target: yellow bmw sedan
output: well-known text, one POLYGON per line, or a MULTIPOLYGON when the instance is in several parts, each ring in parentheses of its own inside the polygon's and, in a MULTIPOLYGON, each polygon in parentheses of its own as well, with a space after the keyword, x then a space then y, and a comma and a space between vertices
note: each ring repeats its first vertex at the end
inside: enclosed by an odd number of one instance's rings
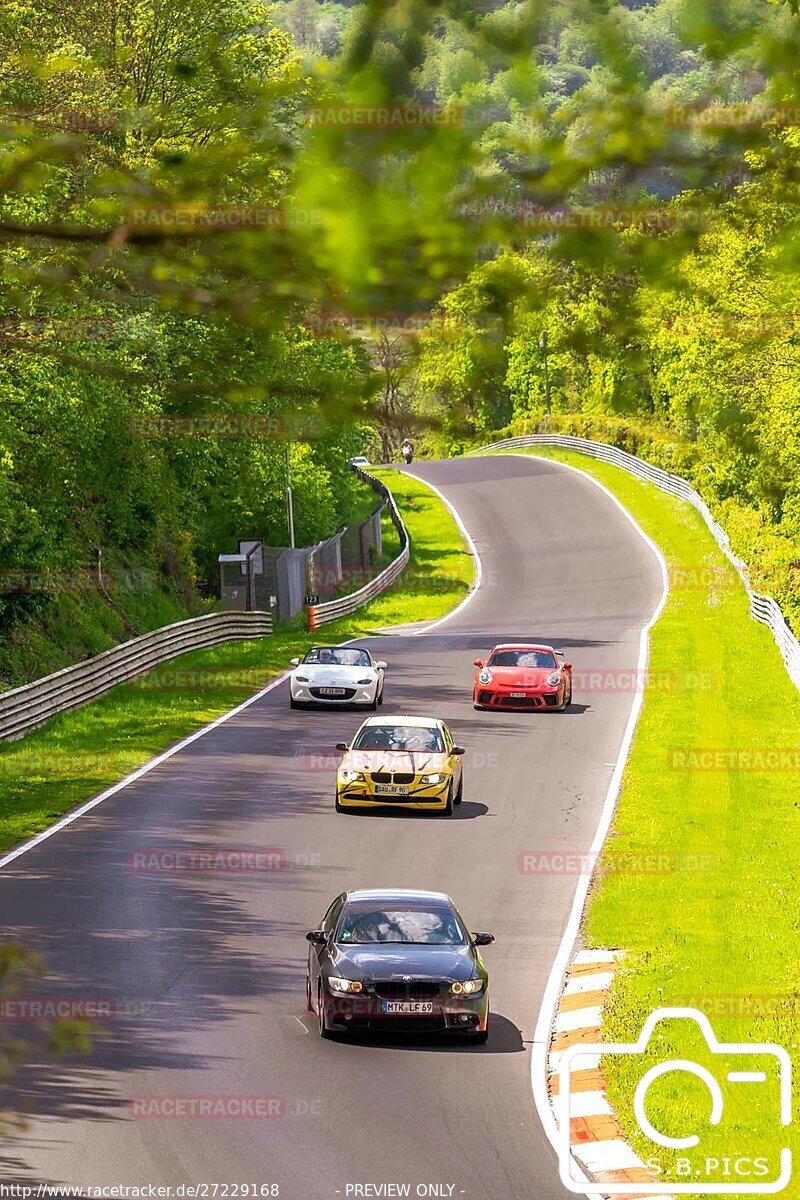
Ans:
POLYGON ((375 716, 367 719, 361 726, 350 745, 338 743, 336 749, 345 752, 337 774, 336 810, 341 812, 360 808, 386 805, 452 814, 454 805, 461 803, 463 786, 461 758, 466 751, 454 744, 452 735, 443 721, 435 718, 398 716, 375 716))

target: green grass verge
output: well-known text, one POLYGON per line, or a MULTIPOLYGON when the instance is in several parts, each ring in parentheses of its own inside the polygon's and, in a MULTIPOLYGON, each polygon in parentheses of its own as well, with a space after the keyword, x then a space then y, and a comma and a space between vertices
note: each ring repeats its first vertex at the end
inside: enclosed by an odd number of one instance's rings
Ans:
MULTIPOLYGON (((615 468, 571 452, 547 451, 540 455, 577 466, 608 486, 661 548, 670 567, 671 589, 664 611, 651 634, 650 681, 625 773, 613 828, 594 878, 584 922, 584 940, 588 946, 624 948, 624 968, 617 973, 604 1020, 603 1039, 622 1042, 635 1041, 647 1016, 660 1006, 681 1005, 704 1010, 721 1041, 778 1042, 795 1058, 800 1036, 800 955, 798 951, 798 848, 800 837, 800 699, 787 674, 769 629, 750 618, 745 590, 697 513, 689 506, 615 468), (771 751, 793 750, 795 755, 778 770, 752 770, 771 751), (722 769, 705 770, 700 751, 722 751, 722 769)), ((778 1147, 799 1148, 797 1134, 780 1128, 775 1084, 726 1083, 720 1060, 707 1053, 688 1022, 662 1024, 646 1058, 604 1059, 611 1101, 630 1143, 645 1160, 653 1159, 653 1144, 640 1132, 632 1110, 633 1092, 645 1068, 671 1058, 690 1058, 708 1067, 722 1081, 726 1113, 716 1130, 708 1125, 709 1097, 704 1085, 686 1074, 662 1078, 648 1092, 649 1119, 668 1136, 700 1135, 700 1148, 677 1153, 659 1149, 655 1157, 669 1182, 698 1182, 697 1169, 706 1182, 760 1182, 774 1178, 778 1147), (749 1178, 735 1171, 735 1158, 767 1157, 769 1176, 752 1167, 749 1178), (706 1155, 720 1159, 720 1167, 706 1171, 706 1155), (692 1162, 683 1175, 678 1174, 678 1158, 692 1162)), ((753 1069, 753 1062, 738 1060, 737 1069, 753 1069)))
MULTIPOLYGON (((409 530, 412 550, 410 565, 397 584, 355 615, 326 625, 313 637, 306 632, 302 617, 259 641, 239 642, 188 654, 157 667, 146 679, 120 686, 84 708, 52 720, 43 729, 0 749, 0 849, 6 849, 42 830, 68 810, 131 771, 176 741, 237 705, 287 667, 291 657, 303 654, 312 641, 334 643, 392 625, 436 618, 446 614, 469 592, 475 564, 447 507, 419 480, 390 470, 376 471, 391 487, 409 530)), ((399 547, 394 527, 386 530, 388 544, 399 547)))

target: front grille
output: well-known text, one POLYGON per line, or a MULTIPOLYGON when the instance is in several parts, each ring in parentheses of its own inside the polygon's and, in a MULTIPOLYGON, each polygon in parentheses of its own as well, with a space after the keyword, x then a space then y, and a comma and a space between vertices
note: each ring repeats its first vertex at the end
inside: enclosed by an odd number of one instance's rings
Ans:
POLYGON ((373 782, 383 784, 388 784, 392 782, 392 775, 389 773, 372 772, 371 775, 373 782))
POLYGON ((407 785, 412 783, 415 777, 413 773, 405 773, 399 772, 391 773, 371 772, 371 778, 374 783, 383 784, 390 784, 407 785))
POLYGON ((491 704, 493 697, 493 692, 486 690, 480 690, 478 697, 478 702, 482 704, 491 704))
POLYGON ((437 997, 440 993, 442 985, 435 981, 409 981, 398 980, 394 981, 382 981, 374 982, 371 986, 376 995, 386 999, 431 999, 437 997))
POLYGON ((324 695, 319 687, 312 687, 308 690, 314 698, 324 700, 333 700, 344 701, 352 699, 356 694, 356 689, 352 688, 348 688, 342 689, 341 693, 335 696, 324 695))
POLYGON ((518 708, 534 708, 542 706, 541 698, 532 696, 522 697, 501 696, 498 702, 503 706, 518 708))
POLYGON ((416 1033, 438 1033, 448 1028, 445 1018, 439 1014, 432 1016, 424 1016, 386 1017, 370 1020, 368 1024, 369 1029, 384 1033, 400 1033, 407 1034, 412 1031, 416 1033))

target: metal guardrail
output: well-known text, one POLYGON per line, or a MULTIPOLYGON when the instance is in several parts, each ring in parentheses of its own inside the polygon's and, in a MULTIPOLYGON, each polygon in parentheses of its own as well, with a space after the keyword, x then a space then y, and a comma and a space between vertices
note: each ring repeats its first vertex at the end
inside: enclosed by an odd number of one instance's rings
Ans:
POLYGON ((308 629, 312 632, 324 624, 343 616, 350 615, 384 591, 395 581, 408 564, 410 555, 410 542, 408 533, 391 492, 387 486, 361 467, 352 467, 356 474, 384 498, 388 505, 390 517, 399 535, 401 546, 400 554, 382 571, 360 589, 348 595, 322 603, 307 606, 308 629))
POLYGON ((100 696, 116 685, 146 672, 154 666, 188 651, 206 648, 229 641, 256 638, 272 633, 273 623, 271 614, 263 612, 228 612, 209 614, 162 627, 45 677, 0 694, 0 740, 16 740, 57 714, 70 711, 100 696))
POLYGON ((692 505, 699 512, 716 541, 741 578, 749 596, 751 614, 754 619, 768 626, 777 644, 792 682, 800 691, 800 643, 787 622, 779 605, 772 597, 755 592, 751 587, 745 563, 732 552, 727 533, 714 518, 702 497, 685 479, 666 471, 614 446, 568 435, 548 434, 538 434, 505 439, 480 448, 477 453, 539 445, 556 446, 574 450, 619 467, 692 505))

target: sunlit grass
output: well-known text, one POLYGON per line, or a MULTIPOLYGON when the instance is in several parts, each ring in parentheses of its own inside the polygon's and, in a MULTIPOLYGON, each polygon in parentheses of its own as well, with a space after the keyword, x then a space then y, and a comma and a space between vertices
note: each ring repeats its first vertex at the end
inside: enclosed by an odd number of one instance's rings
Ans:
MULTIPOLYGON (((661 547, 669 564, 672 585, 665 609, 651 636, 650 673, 661 685, 647 690, 606 852, 606 864, 638 855, 660 855, 667 865, 659 874, 604 873, 602 860, 593 884, 582 935, 587 946, 624 948, 626 966, 617 974, 604 1023, 604 1040, 626 1042, 636 1039, 647 1016, 659 1006, 682 1005, 705 1010, 720 1040, 780 1043, 794 1057, 800 1038, 800 956, 798 952, 798 902, 800 822, 800 699, 788 676, 769 630, 749 617, 747 594, 695 510, 618 469, 570 452, 546 451, 544 456, 573 464, 606 484, 661 547), (676 755, 714 749, 755 757, 771 750, 797 749, 794 770, 698 769, 676 755)), ((682 1075, 679 1090, 662 1079, 649 1095, 649 1118, 669 1134, 701 1134, 701 1150, 717 1157, 767 1154, 773 1167, 778 1146, 799 1144, 778 1125, 775 1086, 731 1083, 726 1091, 726 1116, 717 1131, 708 1126, 708 1092, 682 1075)), ((643 1158, 652 1157, 653 1145, 637 1129, 631 1097, 645 1067, 635 1059, 605 1061, 611 1101, 629 1138, 643 1158)), ((701 1050, 689 1032, 671 1022, 646 1065, 670 1057, 694 1057, 720 1076, 719 1064, 701 1050)))
MULTIPOLYGON (((243 701, 287 667, 292 656, 302 655, 313 641, 334 643, 392 625, 441 617, 458 603, 468 591, 473 577, 473 560, 450 513, 438 497, 419 480, 391 471, 380 471, 395 494, 410 533, 412 552, 410 567, 393 588, 352 617, 326 625, 314 635, 307 634, 302 616, 259 641, 239 642, 187 654, 157 667, 148 678, 119 686, 86 707, 52 720, 41 730, 0 749, 0 848, 5 849, 45 828, 62 814, 139 766, 170 745, 243 701)), ((394 528, 385 529, 387 553, 400 547, 394 528)))

